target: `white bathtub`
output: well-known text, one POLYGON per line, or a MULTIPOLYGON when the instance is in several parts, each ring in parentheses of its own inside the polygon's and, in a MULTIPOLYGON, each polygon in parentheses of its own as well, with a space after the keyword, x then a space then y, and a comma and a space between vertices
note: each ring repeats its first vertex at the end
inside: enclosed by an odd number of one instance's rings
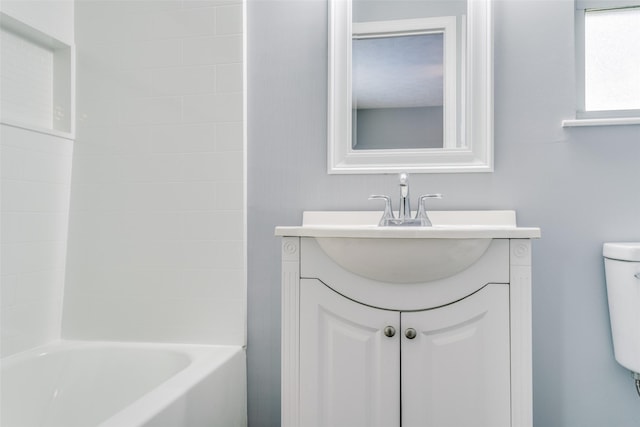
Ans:
POLYGON ((168 427, 197 426, 246 426, 246 372, 245 355, 242 348, 233 346, 217 346, 62 341, 2 359, 0 425, 4 427, 81 427, 98 426, 103 427, 164 426, 168 427))

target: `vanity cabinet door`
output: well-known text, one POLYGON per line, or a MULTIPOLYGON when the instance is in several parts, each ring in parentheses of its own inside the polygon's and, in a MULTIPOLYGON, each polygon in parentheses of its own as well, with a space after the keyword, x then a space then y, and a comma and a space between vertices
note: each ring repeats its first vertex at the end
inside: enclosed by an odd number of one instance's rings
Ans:
POLYGON ((506 427, 510 425, 510 355, 509 332, 509 287, 505 284, 490 284, 474 294, 460 301, 443 307, 424 311, 401 313, 402 427, 506 427), (415 336, 411 331, 407 334, 408 329, 416 330, 415 336))
POLYGON ((338 294, 316 279, 302 279, 300 285, 300 425, 306 427, 400 427, 400 314, 396 311, 390 311, 372 308, 352 301, 338 294))

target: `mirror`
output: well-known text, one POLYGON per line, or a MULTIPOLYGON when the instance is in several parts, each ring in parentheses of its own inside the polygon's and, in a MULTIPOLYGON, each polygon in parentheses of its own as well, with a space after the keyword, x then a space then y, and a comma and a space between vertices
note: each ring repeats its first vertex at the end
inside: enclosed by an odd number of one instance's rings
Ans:
POLYGON ((328 173, 464 172, 489 172, 493 170, 492 57, 490 0, 329 0, 329 96, 328 173))

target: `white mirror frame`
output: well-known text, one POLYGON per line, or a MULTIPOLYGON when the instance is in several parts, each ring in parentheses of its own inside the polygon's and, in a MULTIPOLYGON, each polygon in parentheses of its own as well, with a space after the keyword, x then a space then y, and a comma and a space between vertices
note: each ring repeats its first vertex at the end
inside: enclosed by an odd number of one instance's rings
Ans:
POLYGON ((493 172, 493 54, 491 0, 467 0, 466 56, 464 60, 462 92, 462 107, 465 112, 465 124, 461 127, 465 143, 465 148, 447 149, 387 149, 353 150, 351 138, 352 97, 351 84, 351 45, 352 27, 351 0, 329 0, 328 117, 328 174, 362 174, 407 172, 418 173, 493 172))

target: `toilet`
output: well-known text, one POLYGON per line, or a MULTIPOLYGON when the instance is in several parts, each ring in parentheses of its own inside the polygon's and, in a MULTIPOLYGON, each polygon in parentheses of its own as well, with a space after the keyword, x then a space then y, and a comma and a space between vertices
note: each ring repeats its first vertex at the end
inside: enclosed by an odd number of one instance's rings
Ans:
POLYGON ((615 357, 618 363, 634 373, 634 377, 640 378, 640 242, 630 243, 605 243, 603 247, 603 254, 605 261, 606 282, 615 357))

